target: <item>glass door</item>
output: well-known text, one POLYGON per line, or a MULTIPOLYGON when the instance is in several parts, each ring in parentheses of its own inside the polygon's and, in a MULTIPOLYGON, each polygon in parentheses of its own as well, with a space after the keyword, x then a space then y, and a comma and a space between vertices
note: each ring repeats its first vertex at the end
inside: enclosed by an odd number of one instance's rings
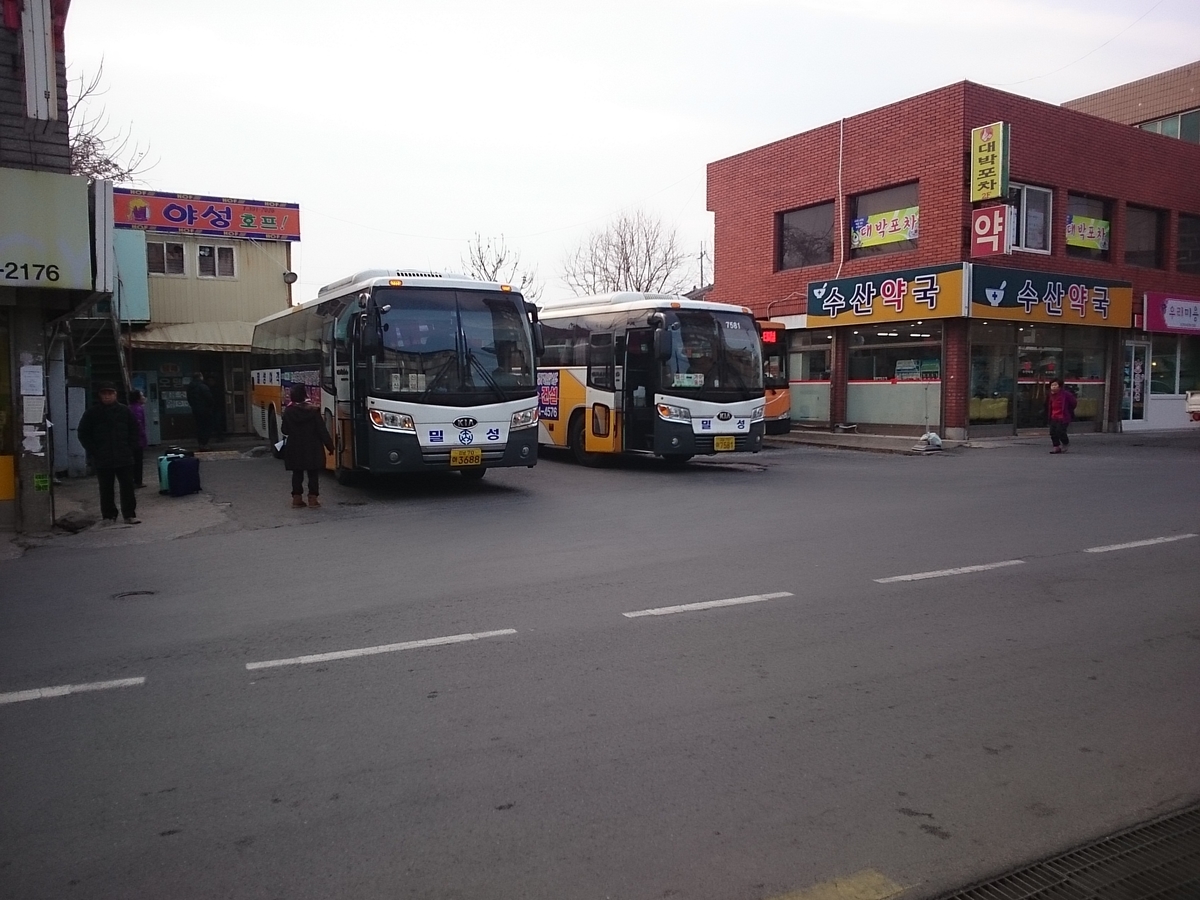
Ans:
POLYGON ((1146 419, 1146 398, 1149 391, 1150 355, 1150 344, 1141 342, 1126 342, 1123 369, 1122 420, 1126 422, 1140 422, 1146 419))
POLYGON ((1017 365, 1016 428, 1047 428, 1046 400, 1050 381, 1061 377, 1063 347, 1022 346, 1018 348, 1017 365))

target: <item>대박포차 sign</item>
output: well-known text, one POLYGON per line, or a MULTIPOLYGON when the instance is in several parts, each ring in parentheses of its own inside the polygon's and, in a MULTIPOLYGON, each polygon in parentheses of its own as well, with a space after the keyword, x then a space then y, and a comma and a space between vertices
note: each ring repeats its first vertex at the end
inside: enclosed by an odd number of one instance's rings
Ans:
POLYGON ((964 300, 964 264, 957 263, 822 282, 810 282, 807 287, 807 314, 809 327, 826 327, 838 325, 953 317, 967 315, 964 300))
POLYGON ((1066 227, 1066 243, 1071 246, 1090 249, 1107 250, 1109 246, 1109 239, 1111 226, 1109 221, 1076 215, 1068 215, 1066 227))
POLYGON ((1066 324, 1129 328, 1132 321, 1132 283, 1106 280, 1084 276, 1028 271, 975 264, 972 268, 970 296, 970 316, 1010 321, 1066 324))
POLYGON ((971 202, 1007 197, 1008 188, 1010 128, 1005 122, 998 122, 972 129, 971 134, 971 202))
POLYGON ((1200 335, 1200 297, 1188 297, 1148 291, 1145 295, 1145 327, 1147 331, 1200 335))
POLYGON ((877 214, 852 220, 851 249, 857 249, 908 240, 916 240, 919 235, 919 207, 911 207, 877 214))
POLYGON ((271 240, 300 240, 299 204, 281 203, 142 191, 114 188, 114 227, 171 233, 190 233, 215 236, 242 237, 271 240))

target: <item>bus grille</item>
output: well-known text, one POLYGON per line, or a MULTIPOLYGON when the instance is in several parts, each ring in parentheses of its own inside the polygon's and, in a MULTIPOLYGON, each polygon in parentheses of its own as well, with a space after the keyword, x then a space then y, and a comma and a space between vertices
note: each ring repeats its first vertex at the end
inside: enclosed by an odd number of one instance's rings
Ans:
MULTIPOLYGON (((698 454, 711 454, 715 453, 714 446, 714 436, 710 435, 696 435, 694 439, 695 441, 695 452, 698 454)), ((750 452, 752 448, 751 445, 751 440, 749 435, 737 435, 735 438, 735 451, 742 452, 750 452)))
MULTIPOLYGON (((422 448, 422 459, 424 464, 432 466, 450 466, 450 450, 433 450, 422 448)), ((495 447, 482 450, 482 459, 484 464, 490 463, 495 464, 502 461, 505 453, 505 447, 495 447)))

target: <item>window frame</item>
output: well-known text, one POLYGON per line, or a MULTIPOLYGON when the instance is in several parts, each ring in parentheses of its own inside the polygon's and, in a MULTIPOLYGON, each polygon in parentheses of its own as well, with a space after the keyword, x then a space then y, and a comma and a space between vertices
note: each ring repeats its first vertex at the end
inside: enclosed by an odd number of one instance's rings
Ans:
POLYGON ((1066 208, 1064 218, 1064 250, 1067 257, 1107 263, 1113 263, 1114 225, 1115 204, 1113 199, 1080 192, 1068 191, 1066 208), (1066 238, 1067 216, 1073 215, 1071 207, 1073 199, 1102 204, 1102 217, 1088 216, 1107 222, 1109 227, 1109 246, 1103 250, 1080 247, 1069 243, 1066 238))
POLYGON ((1054 193, 1053 189, 1021 182, 1010 182, 1008 201, 1011 207, 1014 191, 1021 195, 1016 208, 1017 219, 1013 250, 1047 256, 1052 255, 1053 241, 1053 220, 1054 193), (1046 218, 1043 227, 1046 249, 1026 247, 1028 225, 1027 220, 1028 203, 1026 197, 1028 191, 1033 191, 1045 195, 1047 199, 1046 218))
POLYGON ((236 251, 233 245, 219 244, 197 243, 196 248, 196 270, 198 278, 209 279, 215 279, 236 280, 237 276, 236 251), (201 254, 204 249, 209 249, 213 251, 212 257, 214 270, 212 274, 207 274, 201 271, 201 254), (221 251, 227 250, 232 270, 231 274, 226 275, 221 273, 221 251))
POLYGON ((834 241, 837 226, 836 218, 836 201, 830 200, 787 210, 777 213, 776 271, 792 270, 833 263, 835 254, 834 241), (828 258, 791 265, 787 265, 786 236, 788 231, 787 218, 791 214, 810 213, 827 208, 829 213, 828 244, 828 258))
POLYGON ((1124 243, 1124 265, 1139 268, 1157 270, 1165 269, 1166 222, 1167 218, 1165 211, 1157 208, 1128 203, 1125 208, 1124 225, 1125 238, 1124 243), (1146 213, 1153 215, 1155 223, 1154 236, 1154 262, 1150 264, 1132 261, 1130 257, 1130 227, 1133 213, 1141 214, 1146 213))
POLYGON ((846 199, 850 214, 843 226, 845 233, 843 237, 849 249, 849 259, 871 258, 915 251, 919 249, 920 235, 915 239, 907 239, 865 247, 852 248, 851 234, 856 220, 885 212, 913 207, 917 209, 919 218, 920 198, 920 180, 913 180, 851 195, 846 199), (907 189, 913 190, 913 202, 908 206, 887 206, 893 201, 877 204, 868 204, 868 206, 879 205, 879 212, 861 214, 859 206, 866 200, 893 192, 898 192, 907 189))
POLYGON ((147 274, 163 277, 187 277, 187 267, 186 263, 187 257, 185 244, 181 242, 162 240, 148 241, 146 242, 147 252, 147 274), (163 261, 163 271, 158 271, 151 267, 150 252, 151 245, 162 247, 163 261), (180 271, 176 272, 168 271, 167 258, 167 249, 171 246, 178 247, 180 271))
POLYGON ((1192 275, 1200 275, 1200 214, 1187 213, 1182 211, 1177 214, 1176 231, 1176 245, 1175 270, 1180 273, 1192 275), (1183 225, 1185 220, 1194 223, 1194 232, 1188 236, 1196 243, 1192 248, 1184 248, 1184 240, 1183 225), (1194 257, 1188 261, 1187 267, 1184 266, 1184 255, 1185 249, 1190 249, 1194 257))

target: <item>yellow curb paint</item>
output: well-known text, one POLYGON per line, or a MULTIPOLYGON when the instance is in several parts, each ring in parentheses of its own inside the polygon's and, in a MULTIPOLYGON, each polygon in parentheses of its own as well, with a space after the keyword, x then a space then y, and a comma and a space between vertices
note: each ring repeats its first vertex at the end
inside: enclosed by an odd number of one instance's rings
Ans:
POLYGON ((837 878, 810 887, 773 898, 773 900, 884 900, 897 896, 906 890, 879 872, 868 869, 849 876, 837 878))

